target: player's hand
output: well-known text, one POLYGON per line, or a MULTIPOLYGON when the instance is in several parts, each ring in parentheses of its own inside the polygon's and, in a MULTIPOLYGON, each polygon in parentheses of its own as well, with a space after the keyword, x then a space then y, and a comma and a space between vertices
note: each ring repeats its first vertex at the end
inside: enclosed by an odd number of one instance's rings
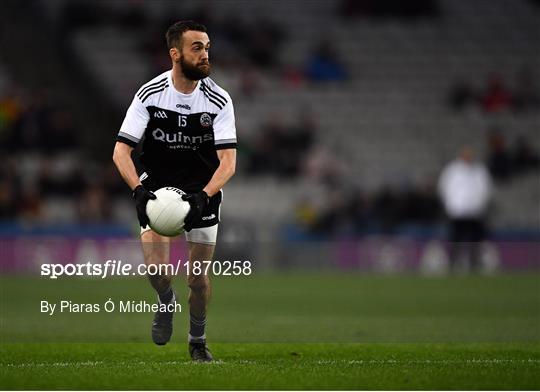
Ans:
POLYGON ((182 196, 182 199, 190 204, 190 209, 184 221, 184 230, 188 232, 192 229, 194 225, 201 219, 203 211, 207 206, 209 202, 209 197, 205 191, 199 191, 201 192, 187 194, 182 196))
POLYGON ((149 223, 149 219, 146 212, 146 207, 148 200, 153 200, 157 198, 154 193, 145 189, 142 185, 138 185, 133 191, 132 195, 135 202, 137 213, 138 218, 141 227, 145 228, 149 223))

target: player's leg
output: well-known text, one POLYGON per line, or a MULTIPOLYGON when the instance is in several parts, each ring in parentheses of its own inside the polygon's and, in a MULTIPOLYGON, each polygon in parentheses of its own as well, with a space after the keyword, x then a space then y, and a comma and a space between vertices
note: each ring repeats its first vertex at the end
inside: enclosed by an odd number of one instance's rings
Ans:
MULTIPOLYGON (((141 229, 141 242, 146 266, 156 266, 169 264, 170 246, 170 239, 160 235, 149 229, 141 229)), ((170 340, 173 328, 173 323, 172 323, 174 312, 165 311, 161 312, 157 311, 155 314, 152 326, 152 338, 154 342, 159 345, 164 345, 170 340)), ((152 286, 157 292, 160 304, 168 304, 176 302, 176 297, 173 289, 171 285, 172 277, 164 270, 155 269, 160 273, 153 275, 147 274, 152 286)))
POLYGON ((218 224, 205 228, 194 229, 186 235, 188 243, 189 251, 190 274, 187 278, 189 289, 190 328, 188 337, 190 353, 193 359, 199 361, 211 361, 212 357, 206 345, 206 336, 205 332, 207 308, 211 295, 211 288, 209 275, 205 273, 204 263, 199 273, 193 273, 193 264, 196 260, 200 262, 207 261, 212 261, 214 252, 218 224))
MULTIPOLYGON (((141 240, 145 264, 148 266, 153 265, 157 266, 169 263, 170 247, 170 238, 162 236, 149 229, 143 231, 141 234, 141 240)), ((170 290, 172 277, 170 275, 162 274, 156 275, 148 275, 151 284, 158 294, 162 294, 170 290)))
MULTIPOLYGON (((197 340, 204 340, 205 336, 206 314, 207 306, 209 302, 211 294, 211 288, 209 276, 204 273, 204 265, 201 274, 197 275, 191 273, 187 278, 189 290, 190 327, 190 341, 197 340)), ((192 261, 199 261, 212 260, 215 245, 198 243, 188 242, 189 248, 189 259, 192 267, 192 261)))

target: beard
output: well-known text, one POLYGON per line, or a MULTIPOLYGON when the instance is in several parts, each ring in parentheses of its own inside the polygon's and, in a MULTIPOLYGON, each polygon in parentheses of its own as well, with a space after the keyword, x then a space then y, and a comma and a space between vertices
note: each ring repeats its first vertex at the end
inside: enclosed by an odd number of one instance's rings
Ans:
POLYGON ((181 68, 183 73, 186 78, 193 81, 197 81, 205 78, 210 75, 211 69, 210 63, 202 63, 197 65, 193 65, 186 62, 184 56, 180 56, 180 62, 181 68))

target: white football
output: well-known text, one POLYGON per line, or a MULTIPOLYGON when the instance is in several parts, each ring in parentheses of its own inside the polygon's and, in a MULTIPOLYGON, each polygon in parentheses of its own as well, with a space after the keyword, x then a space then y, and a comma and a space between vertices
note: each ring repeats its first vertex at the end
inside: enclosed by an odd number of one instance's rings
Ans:
POLYGON ((184 233, 184 220, 189 211, 190 207, 188 202, 182 200, 182 196, 186 193, 176 187, 163 187, 154 192, 156 199, 148 201, 146 208, 147 215, 149 219, 149 224, 152 230, 161 235, 171 237, 184 233))

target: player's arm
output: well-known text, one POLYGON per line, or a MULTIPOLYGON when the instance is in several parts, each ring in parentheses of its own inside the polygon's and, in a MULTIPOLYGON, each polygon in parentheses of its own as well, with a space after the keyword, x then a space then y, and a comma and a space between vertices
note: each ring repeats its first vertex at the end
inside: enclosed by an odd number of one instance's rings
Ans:
POLYGON ((223 108, 216 117, 214 121, 214 133, 215 139, 214 141, 218 158, 220 163, 212 177, 203 190, 210 198, 218 193, 234 174, 236 165, 236 149, 237 143, 234 110, 230 95, 223 93, 227 100, 227 104, 223 108))
POLYGON ((113 156, 113 160, 120 174, 132 191, 139 185, 141 185, 141 183, 138 176, 132 159, 131 154, 134 148, 125 143, 117 141, 114 149, 113 156))
POLYGON ((119 131, 113 154, 113 160, 122 177, 129 187, 134 191, 137 186, 141 185, 131 156, 133 150, 140 142, 143 137, 146 128, 150 119, 149 113, 137 94, 136 94, 131 103, 119 131))
POLYGON ((135 201, 138 219, 141 226, 145 228, 149 221, 146 212, 146 205, 148 200, 157 198, 154 194, 143 187, 137 174, 131 155, 133 147, 125 143, 117 141, 113 153, 113 160, 123 179, 133 191, 132 195, 135 201))
POLYGON ((137 95, 136 95, 127 111, 126 116, 119 131, 113 154, 113 160, 122 177, 127 184, 133 191, 132 195, 135 202, 138 217, 141 227, 145 228, 149 221, 146 212, 146 205, 148 200, 157 198, 154 194, 144 188, 139 179, 131 155, 133 150, 138 144, 142 138, 150 118, 149 113, 147 109, 137 95))
POLYGON ((236 149, 233 148, 229 149, 223 149, 217 150, 217 153, 220 163, 214 174, 208 184, 204 187, 203 191, 210 197, 211 197, 220 191, 223 187, 235 173, 236 163, 236 149))
POLYGON ((224 93, 228 102, 217 115, 214 121, 214 141, 216 148, 218 158, 220 163, 210 180, 202 190, 198 192, 185 195, 182 198, 190 203, 191 208, 184 222, 184 227, 186 231, 190 231, 200 218, 204 209, 209 204, 209 198, 217 194, 235 173, 236 161, 236 147, 237 143, 234 110, 229 94, 224 93))

